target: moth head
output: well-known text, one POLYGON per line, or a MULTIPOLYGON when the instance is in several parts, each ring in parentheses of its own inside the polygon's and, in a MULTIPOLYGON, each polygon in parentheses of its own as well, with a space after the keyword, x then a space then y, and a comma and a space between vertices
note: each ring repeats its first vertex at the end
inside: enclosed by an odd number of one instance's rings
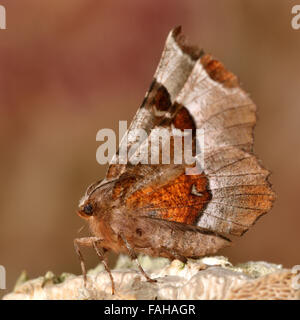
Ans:
POLYGON ((85 219, 88 219, 94 215, 96 207, 96 204, 88 199, 79 204, 79 208, 78 212, 77 212, 79 216, 85 219))
POLYGON ((78 215, 85 219, 89 219, 94 216, 99 215, 99 212, 102 212, 105 207, 105 204, 110 201, 111 197, 110 193, 107 191, 111 190, 111 186, 112 186, 111 182, 107 182, 101 185, 101 181, 93 184, 88 188, 85 194, 81 199, 79 203, 78 215))
POLYGON ((93 191, 97 190, 97 189, 101 182, 101 180, 92 184, 88 187, 84 196, 80 199, 79 204, 79 208, 77 212, 79 216, 83 218, 88 219, 94 215, 95 213, 96 206, 95 199, 91 199, 93 191))

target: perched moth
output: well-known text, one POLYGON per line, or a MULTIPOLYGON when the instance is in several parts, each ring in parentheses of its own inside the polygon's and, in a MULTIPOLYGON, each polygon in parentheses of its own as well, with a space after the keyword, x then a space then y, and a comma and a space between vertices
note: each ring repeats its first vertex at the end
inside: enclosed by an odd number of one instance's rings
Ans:
MULTIPOLYGON (((252 154, 253 138, 253 131, 256 121, 256 106, 239 85, 237 77, 226 69, 223 64, 197 48, 187 44, 179 26, 169 33, 162 56, 149 89, 128 130, 142 128, 149 135, 136 152, 144 152, 154 128, 175 129, 182 130, 191 128, 193 153, 197 142, 194 133, 196 129, 204 129, 205 142, 203 146, 204 166, 201 173, 186 175, 186 168, 191 165, 185 163, 153 164, 118 164, 118 151, 104 179, 90 186, 81 200, 79 206, 78 214, 88 221, 92 236, 74 240, 75 248, 80 260, 83 274, 86 282, 86 271, 83 258, 80 251, 80 246, 93 246, 110 276, 114 293, 114 284, 112 275, 104 258, 105 251, 112 250, 118 253, 128 253, 132 259, 137 259, 137 253, 163 257, 184 261, 188 258, 195 258, 216 253, 219 249, 229 245, 231 241, 228 236, 240 236, 250 228, 258 218, 270 209, 275 197, 268 180, 269 172, 261 166, 256 156, 252 154)), ((124 142, 129 146, 134 143, 134 139, 122 140, 119 150, 124 142)), ((148 281, 155 281, 149 278, 137 261, 139 268, 148 281)))

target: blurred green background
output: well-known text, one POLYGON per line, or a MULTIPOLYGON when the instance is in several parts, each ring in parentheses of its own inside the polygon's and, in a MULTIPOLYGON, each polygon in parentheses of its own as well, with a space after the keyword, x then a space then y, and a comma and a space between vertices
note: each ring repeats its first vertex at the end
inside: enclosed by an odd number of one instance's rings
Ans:
MULTIPOLYGON (((259 107, 259 119, 255 134, 255 151, 273 173, 271 179, 278 196, 274 208, 230 248, 222 251, 235 263, 251 260, 265 260, 289 267, 300 263, 299 247, 300 233, 300 150, 299 146, 300 108, 299 102, 300 54, 300 32, 291 28, 291 8, 298 1, 276 0, 227 0, 109 1, 92 0, 52 1, 29 0, 23 1, 1 0, 7 11, 7 30, 0 30, 0 133, 1 137, 0 196, 0 264, 7 268, 7 285, 10 290, 21 271, 25 269, 31 278, 41 275, 47 271, 80 273, 80 267, 73 248, 73 238, 88 234, 87 227, 78 234, 78 229, 85 223, 75 214, 78 202, 88 185, 104 175, 106 168, 97 164, 95 156, 98 144, 95 139, 98 130, 104 128, 118 129, 118 120, 131 120, 140 104, 149 85, 159 59, 167 34, 174 26, 181 25, 190 42, 199 45, 219 59, 241 79, 242 85, 259 107)), ((85 249, 88 267, 94 267, 98 262, 93 250, 85 249)))

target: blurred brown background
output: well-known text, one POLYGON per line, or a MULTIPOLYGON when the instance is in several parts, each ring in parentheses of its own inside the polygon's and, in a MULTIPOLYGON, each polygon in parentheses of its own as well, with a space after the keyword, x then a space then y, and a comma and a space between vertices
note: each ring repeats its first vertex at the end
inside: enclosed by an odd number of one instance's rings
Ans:
MULTIPOLYGON (((80 273, 80 267, 73 249, 73 238, 87 234, 87 228, 78 235, 78 230, 84 223, 75 213, 79 199, 89 184, 104 175, 106 169, 97 164, 95 157, 98 144, 95 139, 96 133, 101 128, 117 129, 119 120, 131 120, 142 100, 156 68, 168 31, 179 24, 192 43, 198 44, 224 62, 226 66, 240 77, 243 86, 250 94, 259 107, 259 120, 255 134, 255 151, 273 173, 271 180, 278 195, 274 208, 232 247, 222 251, 235 263, 250 260, 265 260, 289 267, 300 263, 299 248, 300 201, 299 94, 300 60, 300 31, 293 30, 290 23, 292 6, 297 1, 275 0, 241 0, 131 1, 105 1, 93 0, 51 1, 29 0, 23 1, 1 0, 7 11, 7 30, 0 30, 0 96, 1 172, 0 195, 1 208, 0 219, 0 264, 5 266, 7 271, 7 285, 10 290, 23 268, 33 277, 44 274, 49 269, 59 274, 64 271, 80 273)), ((99 263, 92 250, 84 250, 89 268, 99 263)))

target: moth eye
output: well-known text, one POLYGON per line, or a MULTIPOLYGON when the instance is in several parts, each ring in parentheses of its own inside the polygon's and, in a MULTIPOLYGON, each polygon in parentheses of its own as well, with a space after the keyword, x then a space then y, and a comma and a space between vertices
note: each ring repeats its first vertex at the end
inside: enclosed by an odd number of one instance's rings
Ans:
POLYGON ((83 210, 86 215, 92 215, 93 211, 93 206, 90 204, 88 204, 84 206, 83 210))

